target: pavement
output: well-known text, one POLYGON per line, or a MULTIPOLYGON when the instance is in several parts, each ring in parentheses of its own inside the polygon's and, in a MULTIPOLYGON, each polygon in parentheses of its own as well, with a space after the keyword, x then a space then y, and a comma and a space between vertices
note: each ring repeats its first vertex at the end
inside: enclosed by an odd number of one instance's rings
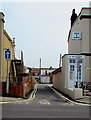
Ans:
POLYGON ((4 97, 0 96, 0 102, 4 102, 11 101, 22 100, 22 98, 12 97, 4 97))
POLYGON ((76 102, 79 102, 87 104, 91 104, 91 96, 83 96, 83 98, 77 99, 76 102))
POLYGON ((4 97, 0 96, 0 104, 9 103, 16 102, 22 100, 23 100, 23 98, 11 97, 4 97))

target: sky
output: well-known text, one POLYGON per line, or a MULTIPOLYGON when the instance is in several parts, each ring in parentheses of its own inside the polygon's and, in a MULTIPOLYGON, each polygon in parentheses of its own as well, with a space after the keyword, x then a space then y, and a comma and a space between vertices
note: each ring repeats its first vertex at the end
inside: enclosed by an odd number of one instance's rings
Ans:
POLYGON ((4 13, 5 17, 5 24, 4 28, 7 32, 11 38, 15 38, 15 42, 16 46, 15 48, 16 56, 19 60, 20 58, 20 52, 23 51, 24 57, 24 62, 25 66, 30 67, 39 67, 40 61, 40 57, 42 62, 41 66, 44 67, 49 67, 51 66, 56 68, 59 67, 59 63, 60 55, 61 53, 63 55, 68 53, 68 44, 67 39, 68 41, 68 36, 70 28, 70 18, 72 13, 72 9, 75 9, 77 14, 77 16, 80 12, 82 7, 89 7, 89 1, 85 0, 77 0, 73 2, 68 0, 64 0, 64 2, 60 0, 29 0, 31 1, 27 0, 15 0, 12 2, 9 0, 3 0, 3 2, 0 2, 0 11, 4 13))

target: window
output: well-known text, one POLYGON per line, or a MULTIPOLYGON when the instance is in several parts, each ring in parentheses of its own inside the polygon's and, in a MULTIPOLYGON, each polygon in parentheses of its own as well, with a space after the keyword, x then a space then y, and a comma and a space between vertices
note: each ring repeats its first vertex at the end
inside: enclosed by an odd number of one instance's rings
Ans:
POLYGON ((75 66, 74 65, 70 65, 70 71, 74 71, 75 70, 75 66))
POLYGON ((68 62, 73 63, 75 63, 75 61, 76 60, 72 59, 68 62))
POLYGON ((75 63, 75 60, 73 60, 73 63, 75 63))
POLYGON ((47 71, 45 71, 45 75, 47 75, 47 71))
POLYGON ((81 64, 78 70, 77 79, 81 79, 81 71, 82 73, 81 68, 81 64), (79 78, 78 76, 79 74, 79 78))

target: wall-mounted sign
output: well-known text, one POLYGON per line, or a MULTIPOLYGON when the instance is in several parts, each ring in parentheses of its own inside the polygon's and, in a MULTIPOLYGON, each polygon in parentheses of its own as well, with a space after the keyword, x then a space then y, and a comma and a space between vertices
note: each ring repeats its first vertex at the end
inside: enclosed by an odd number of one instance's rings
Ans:
POLYGON ((72 35, 72 39, 75 40, 81 40, 82 38, 82 33, 80 32, 73 32, 72 35))
POLYGON ((11 55, 9 50, 5 51, 5 58, 6 60, 10 60, 10 55, 11 55))
POLYGON ((86 71, 91 71, 91 68, 87 68, 86 71))
POLYGON ((77 59, 79 57, 80 58, 84 58, 84 55, 68 55, 68 59, 69 58, 77 59))

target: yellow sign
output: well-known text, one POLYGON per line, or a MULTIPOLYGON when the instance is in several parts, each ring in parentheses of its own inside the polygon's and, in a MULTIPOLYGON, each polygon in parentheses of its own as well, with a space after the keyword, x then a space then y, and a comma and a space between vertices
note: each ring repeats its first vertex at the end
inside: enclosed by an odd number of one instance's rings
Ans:
POLYGON ((91 68, 87 68, 86 71, 91 71, 91 68))

